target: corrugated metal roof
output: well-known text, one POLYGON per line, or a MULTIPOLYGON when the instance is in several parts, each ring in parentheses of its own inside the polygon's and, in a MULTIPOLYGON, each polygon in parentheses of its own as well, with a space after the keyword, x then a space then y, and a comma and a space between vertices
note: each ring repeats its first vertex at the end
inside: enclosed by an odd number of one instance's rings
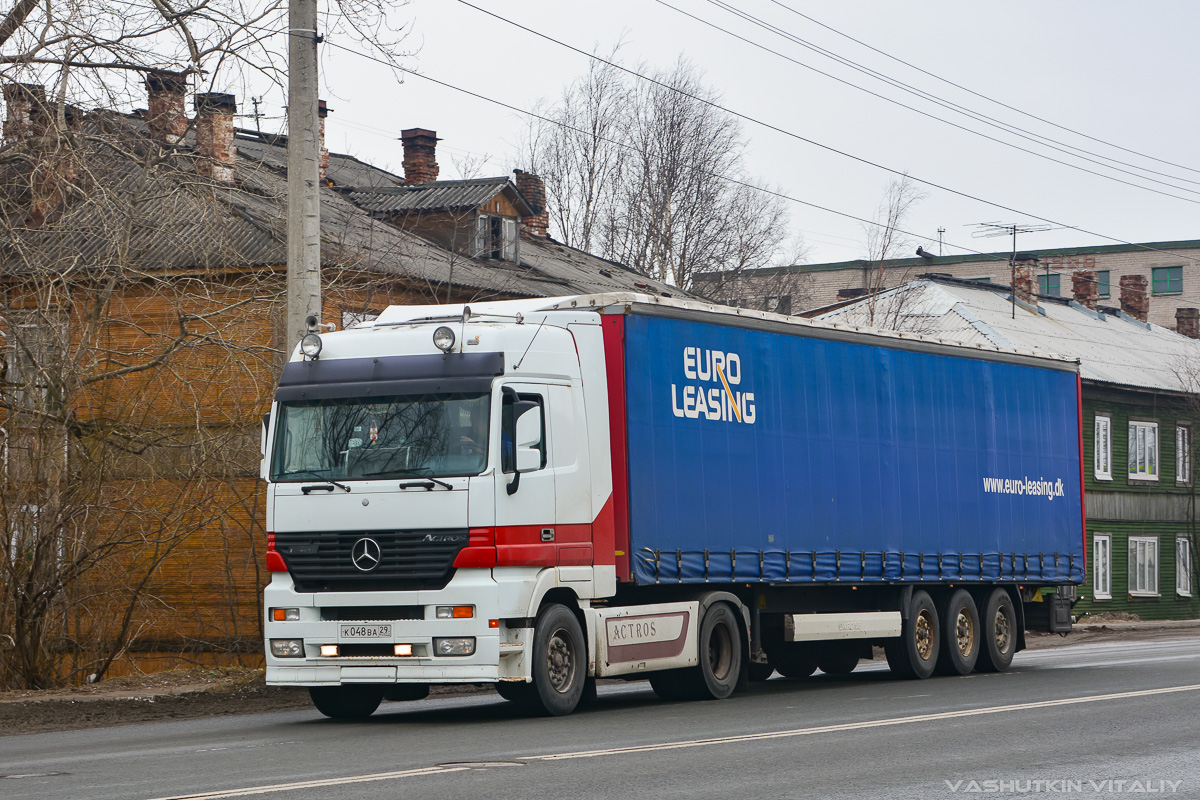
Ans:
POLYGON ((347 186, 341 187, 356 205, 374 213, 389 213, 401 211, 426 211, 448 209, 476 208, 488 202, 500 192, 506 192, 510 198, 525 214, 532 213, 529 206, 506 176, 491 178, 453 181, 440 181, 422 184, 367 189, 361 186, 347 186))
MULTIPOLYGON (((875 310, 875 325, 888 329, 915 332, 974 344, 986 343, 1078 359, 1083 380, 1121 386, 1182 392, 1195 388, 1195 367, 1200 364, 1200 343, 1163 327, 1140 322, 1109 310, 1097 313, 1072 302, 1044 298, 1036 308, 1011 303, 1007 287, 989 287, 964 281, 920 279, 879 295, 875 310)), ((866 299, 818 317, 822 320, 866 326, 869 315, 866 299)))

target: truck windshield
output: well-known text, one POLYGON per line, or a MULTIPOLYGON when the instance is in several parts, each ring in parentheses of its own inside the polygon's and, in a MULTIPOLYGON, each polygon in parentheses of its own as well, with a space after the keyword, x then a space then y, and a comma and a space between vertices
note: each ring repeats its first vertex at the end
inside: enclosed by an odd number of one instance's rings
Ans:
POLYGON ((363 480, 418 476, 431 477, 478 475, 486 467, 490 397, 484 394, 441 394, 287 402, 280 405, 272 463, 272 481, 306 481, 314 479, 363 480))

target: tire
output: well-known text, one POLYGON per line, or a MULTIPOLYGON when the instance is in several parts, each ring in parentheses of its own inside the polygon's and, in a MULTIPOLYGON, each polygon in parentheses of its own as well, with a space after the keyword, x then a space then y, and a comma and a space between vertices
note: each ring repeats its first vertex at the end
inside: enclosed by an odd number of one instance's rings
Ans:
POLYGON ((376 685, 355 685, 351 685, 309 688, 310 698, 319 712, 332 719, 345 720, 358 720, 367 718, 377 709, 383 699, 384 687, 376 685))
POLYGON ((776 644, 771 651, 771 661, 777 671, 786 678, 793 679, 802 679, 811 676, 817 668, 815 655, 810 647, 802 643, 785 642, 776 644))
POLYGON ((427 698, 430 692, 429 684, 397 684, 387 687, 384 691, 383 696, 386 701, 396 702, 415 701, 427 698))
POLYGON ((978 609, 970 593, 962 589, 957 589, 949 597, 945 605, 939 609, 942 628, 941 646, 935 671, 941 675, 968 675, 975 669, 981 648, 981 630, 978 609))
POLYGON ((573 712, 582 698, 587 676, 587 654, 582 629, 575 615, 562 604, 548 604, 539 613, 534 631, 531 669, 533 678, 531 697, 533 712, 549 716, 561 716, 573 712))
POLYGON ((759 662, 751 662, 747 664, 749 680, 753 682, 762 682, 766 681, 774 674, 775 670, 773 666, 769 663, 759 662))
POLYGON ((698 667, 700 679, 697 694, 702 699, 724 699, 730 696, 736 688, 742 666, 742 651, 740 629, 734 611, 726 603, 715 603, 708 608, 700 627, 698 645, 700 662, 698 667))
POLYGON ((842 676, 850 674, 858 666, 859 658, 857 645, 829 644, 818 651, 816 665, 825 674, 833 676, 842 676))
POLYGON ((981 642, 976 669, 980 672, 1002 672, 1008 670, 1015 654, 1018 631, 1018 618, 1010 595, 1004 588, 995 588, 989 594, 981 620, 981 642))
POLYGON ((901 638, 886 640, 885 651, 889 667, 895 676, 908 679, 924 679, 932 675, 937 662, 941 635, 937 610, 927 591, 918 589, 913 591, 908 610, 907 618, 903 620, 901 638))

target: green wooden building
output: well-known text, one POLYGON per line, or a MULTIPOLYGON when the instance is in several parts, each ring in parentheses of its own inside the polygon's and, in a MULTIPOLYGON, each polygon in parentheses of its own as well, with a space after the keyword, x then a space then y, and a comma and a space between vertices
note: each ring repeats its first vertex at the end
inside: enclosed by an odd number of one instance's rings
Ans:
POLYGON ((1074 612, 1080 622, 1094 614, 1130 613, 1144 619, 1200 619, 1200 589, 1197 585, 1197 508, 1193 432, 1200 432, 1200 340, 1179 333, 1200 334, 1200 314, 1193 309, 1178 309, 1177 331, 1144 322, 1152 296, 1145 286, 1124 286, 1121 308, 1097 305, 1095 273, 1075 273, 1075 298, 1037 297, 1036 290, 1013 297, 1010 287, 930 275, 880 295, 872 315, 864 300, 817 317, 830 322, 877 326, 971 343, 1056 354, 1079 359, 1081 379, 1088 578, 1078 589, 1074 612))

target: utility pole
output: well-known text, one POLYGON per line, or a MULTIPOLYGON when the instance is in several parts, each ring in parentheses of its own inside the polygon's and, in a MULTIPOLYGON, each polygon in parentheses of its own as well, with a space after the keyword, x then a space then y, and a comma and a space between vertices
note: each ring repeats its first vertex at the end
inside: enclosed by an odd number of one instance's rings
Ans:
POLYGON ((317 31, 317 0, 291 0, 289 4, 288 164, 287 292, 286 353, 290 354, 306 331, 305 319, 311 315, 321 320, 320 215, 319 208, 317 46, 320 40, 317 31))

